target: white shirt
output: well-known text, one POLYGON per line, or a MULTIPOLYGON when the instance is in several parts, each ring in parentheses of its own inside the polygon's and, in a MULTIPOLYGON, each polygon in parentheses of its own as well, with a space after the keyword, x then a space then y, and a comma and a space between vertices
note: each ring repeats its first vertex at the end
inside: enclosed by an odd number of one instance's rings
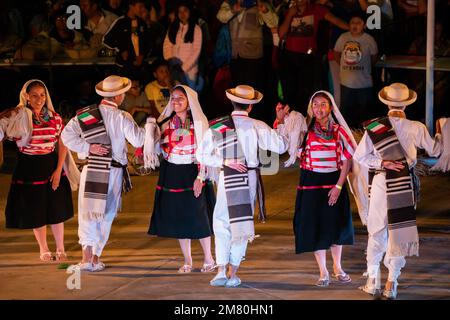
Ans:
MULTIPOLYGON (((417 148, 424 149, 431 157, 438 157, 442 152, 441 137, 438 133, 434 140, 428 132, 426 126, 420 122, 397 117, 388 117, 393 127, 397 137, 405 153, 406 159, 410 168, 414 167, 417 162, 417 148)), ((383 159, 377 150, 376 151, 371 140, 366 131, 357 148, 353 157, 354 160, 370 168, 377 169, 381 169, 381 164, 382 160, 391 160, 389 159, 383 159)))
POLYGON ((107 33, 113 23, 113 22, 117 20, 118 16, 113 13, 106 10, 101 10, 102 14, 97 24, 95 24, 90 18, 88 21, 86 29, 90 30, 93 34, 98 34, 103 35, 107 33))
MULTIPOLYGON (((116 105, 112 102, 108 101, 111 104, 116 106, 111 106, 104 104, 100 104, 99 108, 102 116, 107 133, 111 141, 112 151, 112 158, 124 165, 128 164, 127 157, 127 147, 126 140, 135 147, 141 147, 144 143, 145 129, 138 126, 129 113, 118 109, 116 105)), ((86 158, 89 154, 89 150, 90 144, 86 142, 84 138, 82 138, 82 132, 77 117, 73 117, 63 130, 61 135, 63 143, 71 150, 78 153, 79 158, 86 158)))
POLYGON ((180 23, 176 38, 175 44, 172 44, 167 33, 163 45, 163 55, 165 60, 168 60, 172 58, 178 58, 182 63, 182 68, 184 72, 188 75, 190 79, 195 79, 198 73, 198 60, 201 52, 202 44, 202 33, 201 28, 197 25, 195 25, 194 32, 193 42, 184 42, 184 39, 189 27, 188 25, 184 25, 180 23))
MULTIPOLYGON (((286 136, 283 131, 285 125, 279 125, 277 130, 271 129, 268 125, 261 121, 248 117, 248 113, 244 111, 235 111, 231 113, 235 126, 238 140, 242 148, 248 168, 259 167, 258 148, 265 150, 269 150, 281 154, 287 151, 288 145, 288 141, 286 136)), ((212 129, 208 129, 205 134, 202 141, 199 145, 196 152, 197 160, 204 165, 214 167, 222 167, 223 159, 222 154, 217 151, 217 143, 214 139, 212 129)))

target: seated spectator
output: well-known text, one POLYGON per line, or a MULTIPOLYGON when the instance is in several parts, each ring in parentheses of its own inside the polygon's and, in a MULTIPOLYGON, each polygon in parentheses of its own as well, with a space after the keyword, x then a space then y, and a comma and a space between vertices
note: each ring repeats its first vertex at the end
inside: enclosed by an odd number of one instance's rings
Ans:
POLYGON ((341 100, 341 104, 340 108, 343 115, 351 127, 356 127, 360 125, 363 120, 371 116, 374 110, 372 109, 374 101, 372 72, 372 68, 375 64, 377 60, 378 49, 375 41, 372 36, 364 32, 366 15, 362 11, 357 11, 351 15, 350 24, 350 31, 342 34, 336 42, 334 56, 340 67, 341 100))
POLYGON ((80 0, 80 7, 87 20, 86 24, 82 28, 82 32, 84 36, 90 43, 90 47, 97 47, 100 49, 102 46, 102 41, 103 37, 109 29, 118 16, 108 11, 104 10, 100 7, 100 0, 80 0))
POLYGON ((163 53, 164 59, 168 60, 171 65, 175 68, 182 68, 176 77, 174 74, 174 78, 187 85, 198 92, 202 90, 203 86, 203 79, 199 73, 198 61, 200 56, 202 43, 202 32, 200 27, 196 24, 196 20, 192 14, 192 7, 189 1, 183 0, 178 3, 176 12, 177 14, 175 21, 169 27, 163 46, 163 53))
POLYGON ((12 56, 22 43, 25 35, 22 17, 20 12, 16 9, 11 8, 11 4, 7 1, 0 1, 0 57, 7 56, 12 56))
POLYGON ((50 37, 56 40, 62 45, 69 48, 75 47, 74 46, 79 43, 84 42, 84 38, 82 34, 76 30, 72 30, 67 28, 67 21, 68 15, 64 9, 61 9, 53 15, 53 27, 50 33, 50 37))
POLYGON ((56 55, 63 52, 63 47, 58 41, 54 39, 49 37, 49 26, 47 22, 47 18, 43 14, 38 14, 33 17, 29 25, 30 34, 31 36, 29 40, 25 42, 21 48, 16 51, 14 58, 17 59, 38 60, 42 60, 47 59, 56 55))
MULTIPOLYGON (((444 31, 444 26, 443 21, 437 20, 435 23, 435 29, 434 52, 435 57, 446 57, 450 56, 450 41, 444 31)), ((408 52, 409 55, 426 56, 426 36, 421 36, 416 39, 411 45, 408 52)))
POLYGON ((153 68, 153 74, 156 80, 155 80, 148 84, 145 88, 145 93, 150 104, 153 110, 155 110, 155 118, 158 118, 161 113, 164 109, 168 103, 170 98, 170 90, 172 86, 172 82, 168 64, 166 60, 162 60, 154 63, 153 68))
POLYGON ((145 125, 146 119, 152 112, 149 102, 145 94, 142 90, 139 80, 134 79, 131 86, 130 90, 126 93, 124 101, 120 107, 131 114, 138 125, 141 126, 145 125))
POLYGON ((125 73, 140 77, 144 60, 151 48, 150 47, 149 35, 147 27, 144 21, 139 16, 145 7, 144 0, 130 0, 129 3, 127 15, 122 16, 117 19, 103 38, 103 44, 110 49, 114 49, 118 54, 116 57, 116 64, 122 69, 122 74, 125 73))

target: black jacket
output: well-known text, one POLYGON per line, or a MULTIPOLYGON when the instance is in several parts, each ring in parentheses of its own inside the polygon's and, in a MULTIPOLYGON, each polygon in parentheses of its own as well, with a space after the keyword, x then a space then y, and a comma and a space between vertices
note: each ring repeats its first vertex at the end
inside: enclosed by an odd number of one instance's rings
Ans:
MULTIPOLYGON (((131 38, 132 26, 131 28, 132 20, 126 15, 118 18, 110 27, 103 38, 103 43, 108 47, 117 51, 116 63, 120 66, 131 66, 136 59, 136 57, 131 38), (127 51, 128 51, 128 61, 123 60, 121 53, 127 51)), ((145 57, 149 54, 152 48, 151 43, 152 43, 150 33, 143 19, 137 18, 138 22, 137 34, 139 38, 139 53, 145 57)))

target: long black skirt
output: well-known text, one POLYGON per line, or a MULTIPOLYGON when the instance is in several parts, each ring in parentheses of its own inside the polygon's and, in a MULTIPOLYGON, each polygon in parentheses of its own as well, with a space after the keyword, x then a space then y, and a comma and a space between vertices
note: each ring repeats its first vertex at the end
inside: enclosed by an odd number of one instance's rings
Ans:
MULTIPOLYGON (((334 206, 328 206, 328 194, 331 188, 323 188, 299 189, 297 192, 294 221, 293 226, 294 226, 296 253, 311 252, 328 249, 333 245, 352 245, 354 241, 354 233, 349 198, 346 186, 344 185, 341 191, 339 198, 334 206)), ((339 178, 340 171, 329 173, 319 173, 307 170, 301 170, 299 186, 305 186, 309 187, 318 186, 332 186, 336 184, 339 178)))
POLYGON ((204 186, 201 195, 195 199, 192 187, 198 174, 198 168, 196 164, 185 164, 179 165, 164 161, 161 164, 159 178, 155 195, 154 207, 149 229, 147 234, 163 237, 182 239, 201 239, 212 235, 212 215, 215 203, 215 199, 214 190, 212 184, 207 182, 204 186))
POLYGON ((17 164, 15 169, 13 175, 5 212, 6 218, 6 228, 30 229, 60 223, 72 218, 74 214, 70 184, 64 173, 61 176, 59 187, 55 191, 51 188, 52 184, 49 180, 57 165, 57 156, 56 152, 44 155, 29 155, 18 152, 17 164))

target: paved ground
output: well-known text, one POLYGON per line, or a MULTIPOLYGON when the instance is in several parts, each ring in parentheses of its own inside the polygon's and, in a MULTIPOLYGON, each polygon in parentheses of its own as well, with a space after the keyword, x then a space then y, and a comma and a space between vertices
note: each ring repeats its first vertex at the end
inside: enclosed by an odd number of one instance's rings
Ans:
MULTIPOLYGON (((0 299, 208 299, 362 299, 372 298, 356 289, 365 282, 361 275, 365 270, 364 251, 367 239, 367 234, 355 214, 356 244, 344 249, 343 266, 353 279, 351 284, 341 285, 333 281, 327 289, 313 286, 318 276, 318 271, 312 254, 295 255, 292 222, 295 193, 299 169, 282 169, 278 176, 265 177, 269 218, 267 224, 256 224, 256 232, 262 236, 249 246, 247 260, 243 262, 240 273, 243 285, 236 289, 216 288, 208 286, 212 275, 200 273, 199 269, 202 262, 201 249, 197 241, 193 246, 195 270, 190 274, 178 275, 177 271, 183 260, 176 240, 149 237, 146 233, 150 216, 156 180, 155 176, 133 177, 135 189, 124 198, 123 211, 115 221, 109 243, 105 250, 103 260, 108 267, 104 272, 93 274, 81 274, 81 290, 67 290, 66 283, 68 274, 55 263, 43 264, 38 259, 38 248, 31 230, 8 230, 4 228, 4 210, 11 174, 0 174, 0 273, 0 299)), ((418 212, 421 240, 420 257, 409 258, 401 278, 398 299, 450 299, 450 175, 422 178, 422 199, 418 212)), ((75 217, 66 224, 66 248, 73 263, 80 261, 80 252, 76 234, 77 226, 75 217)), ((50 247, 54 251, 54 242, 49 234, 50 247)), ((383 266, 383 279, 387 271, 383 266)), ((331 269, 331 257, 329 263, 331 269)))

